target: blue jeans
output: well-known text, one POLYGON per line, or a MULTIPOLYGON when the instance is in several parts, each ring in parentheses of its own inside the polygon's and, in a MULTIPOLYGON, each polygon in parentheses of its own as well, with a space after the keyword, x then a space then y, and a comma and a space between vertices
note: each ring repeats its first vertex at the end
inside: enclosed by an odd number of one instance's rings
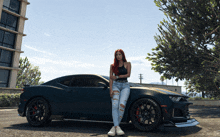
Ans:
POLYGON ((124 83, 113 81, 112 90, 115 91, 119 91, 117 92, 112 92, 114 93, 112 99, 111 98, 112 104, 112 114, 114 126, 119 126, 120 123, 123 117, 124 112, 126 105, 128 99, 130 94, 130 86, 128 82, 124 82, 124 83), (124 105, 124 109, 121 105, 121 104, 124 105))

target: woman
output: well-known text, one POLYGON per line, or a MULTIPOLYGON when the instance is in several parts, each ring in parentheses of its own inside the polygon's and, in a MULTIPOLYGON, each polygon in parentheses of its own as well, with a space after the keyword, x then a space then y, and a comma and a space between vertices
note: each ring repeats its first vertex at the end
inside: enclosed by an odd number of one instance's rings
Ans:
POLYGON ((131 67, 131 63, 126 61, 125 55, 122 49, 119 49, 115 51, 115 53, 114 64, 111 64, 110 67, 110 84, 109 82, 110 90, 110 95, 112 103, 112 113, 113 121, 114 125, 108 133, 108 135, 113 136, 117 133, 117 135, 123 135, 124 133, 119 126, 120 123, 123 117, 124 112, 126 105, 128 99, 130 94, 130 88, 127 78, 130 77, 131 67), (113 72, 116 75, 114 76, 113 77, 113 72))

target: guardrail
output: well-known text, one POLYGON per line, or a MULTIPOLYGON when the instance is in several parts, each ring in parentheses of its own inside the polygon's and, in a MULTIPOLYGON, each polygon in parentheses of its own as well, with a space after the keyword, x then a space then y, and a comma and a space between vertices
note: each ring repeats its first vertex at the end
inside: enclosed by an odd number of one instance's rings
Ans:
POLYGON ((188 100, 188 101, 193 103, 193 105, 197 105, 210 106, 220 106, 220 100, 188 100))

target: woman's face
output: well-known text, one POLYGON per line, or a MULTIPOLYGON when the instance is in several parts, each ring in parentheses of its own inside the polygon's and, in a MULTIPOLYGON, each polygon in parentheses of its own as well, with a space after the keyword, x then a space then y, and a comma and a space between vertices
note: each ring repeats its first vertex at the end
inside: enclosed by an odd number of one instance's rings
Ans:
POLYGON ((120 60, 118 61, 122 60, 122 54, 118 51, 117 53, 116 51, 116 56, 117 60, 120 60))

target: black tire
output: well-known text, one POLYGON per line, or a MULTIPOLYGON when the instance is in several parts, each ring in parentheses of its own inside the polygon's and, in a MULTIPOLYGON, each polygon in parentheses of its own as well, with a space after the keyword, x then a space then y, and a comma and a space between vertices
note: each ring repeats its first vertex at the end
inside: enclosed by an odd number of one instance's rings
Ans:
POLYGON ((136 128, 141 131, 151 131, 156 129, 159 125, 162 119, 160 106, 154 101, 151 99, 145 98, 144 98, 137 100, 131 107, 130 112, 130 116, 132 123, 135 127, 136 128))
POLYGON ((26 111, 26 116, 28 123, 32 126, 37 127, 47 125, 49 125, 51 121, 50 117, 51 115, 50 109, 49 105, 46 100, 41 97, 38 97, 33 99, 28 103, 26 111))

